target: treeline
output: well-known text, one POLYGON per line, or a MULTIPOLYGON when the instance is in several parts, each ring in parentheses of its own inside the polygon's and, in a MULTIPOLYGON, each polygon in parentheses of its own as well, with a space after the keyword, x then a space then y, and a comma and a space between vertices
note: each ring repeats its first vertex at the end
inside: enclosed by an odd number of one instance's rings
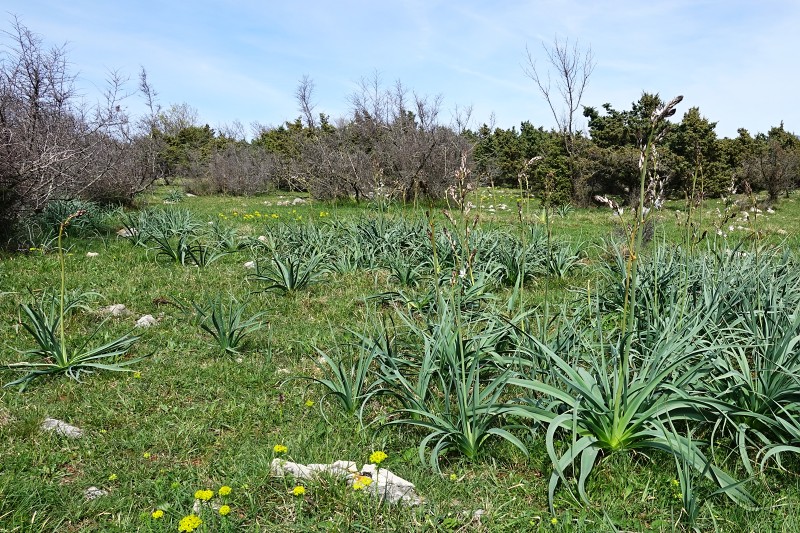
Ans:
MULTIPOLYGON (((436 119, 440 111, 438 101, 412 96, 409 101, 402 85, 391 90, 354 94, 352 115, 333 122, 324 114, 304 121, 302 117, 277 127, 258 127, 252 142, 234 141, 224 135, 216 135, 209 127, 190 126, 164 138, 165 175, 182 175, 193 192, 251 193, 276 188, 309 191, 316 199, 364 199, 378 195, 404 200, 453 196, 457 187, 483 185, 521 188, 549 203, 587 205, 596 194, 615 196, 628 203, 638 198, 640 148, 652 114, 665 104, 657 95, 645 94, 628 110, 618 111, 609 104, 584 108, 589 133, 576 136, 571 156, 561 133, 522 122, 519 129, 491 128, 485 124, 473 131, 463 127, 463 121, 443 126, 436 119), (572 168, 577 170, 578 179, 573 179, 572 168)), ((692 107, 670 129, 658 147, 658 172, 666 196, 701 199, 750 190, 767 191, 770 202, 800 185, 800 139, 781 124, 755 136, 741 128, 735 138, 718 138, 715 123, 702 116, 698 107, 692 107)))
MULTIPOLYGON (((588 204, 595 194, 614 195, 632 203, 638 196, 640 150, 653 112, 665 104, 658 95, 644 93, 628 110, 620 111, 605 103, 600 109, 584 106, 583 115, 588 119, 588 135, 577 135, 572 163, 560 132, 535 127, 524 121, 518 129, 491 129, 485 125, 477 130, 474 156, 476 172, 495 185, 529 188, 544 199, 556 203, 588 204), (580 180, 570 180, 570 162, 577 169, 580 180)), ((693 106, 668 131, 658 148, 658 173, 667 196, 695 198, 714 197, 749 190, 766 190, 771 202, 800 184, 800 137, 785 130, 783 123, 764 133, 752 134, 741 128, 735 138, 718 138, 715 131, 716 124, 701 115, 699 108, 693 106)))
MULTIPOLYGON (((584 107, 589 132, 569 135, 522 122, 519 128, 470 127, 470 110, 458 110, 443 121, 440 97, 422 96, 398 83, 385 88, 376 75, 364 81, 349 98, 349 114, 333 120, 326 114, 314 112, 313 82, 304 77, 296 91, 301 117, 278 126, 254 125, 249 133, 238 123, 218 131, 198 123, 196 111, 184 104, 162 109, 142 70, 137 93, 145 100, 147 112, 138 118, 130 116, 123 105, 124 83, 122 77, 112 73, 102 102, 90 106, 80 97, 63 47, 46 48, 42 39, 15 20, 0 53, 0 227, 7 230, 23 217, 42 210, 51 200, 80 198, 105 203, 125 204, 159 179, 179 178, 188 191, 198 193, 255 194, 275 189, 307 191, 317 199, 395 199, 403 201, 449 197, 459 202, 467 191, 479 185, 520 187, 550 203, 588 205, 595 194, 613 195, 627 201, 637 196, 639 150, 652 112, 664 104, 657 95, 645 94, 625 112, 604 104, 601 109, 584 107)), ((715 125, 691 107, 659 145, 658 172, 667 195, 699 199, 750 189, 767 191, 771 201, 799 185, 800 139, 780 125, 754 135, 742 129, 734 139, 716 137, 715 125)))

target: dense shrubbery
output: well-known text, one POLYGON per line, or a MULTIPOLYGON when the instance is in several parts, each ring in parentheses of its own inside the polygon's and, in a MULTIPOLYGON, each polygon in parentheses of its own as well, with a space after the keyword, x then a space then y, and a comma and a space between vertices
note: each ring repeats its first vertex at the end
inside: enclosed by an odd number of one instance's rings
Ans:
MULTIPOLYGON (((441 99, 421 96, 398 84, 385 89, 378 78, 363 81, 359 90, 350 96, 350 114, 333 121, 324 112, 315 117, 311 100, 314 83, 304 78, 297 93, 303 117, 276 127, 256 126, 250 142, 240 125, 222 132, 197 124, 197 113, 185 104, 160 109, 143 70, 139 88, 148 105, 148 114, 134 121, 121 106, 122 78, 111 77, 104 101, 90 108, 79 102, 63 47, 46 49, 42 39, 15 21, 0 65, 0 219, 8 229, 21 217, 41 211, 51 200, 78 198, 108 204, 126 203, 159 178, 183 178, 182 185, 192 193, 256 194, 275 189, 308 191, 315 199, 394 200, 409 201, 450 198, 458 203, 462 192, 480 184, 521 188, 550 205, 585 204, 598 193, 634 205, 637 199, 638 156, 651 115, 663 103, 657 95, 645 94, 627 110, 584 108, 589 133, 572 135, 568 154, 562 133, 522 122, 519 130, 481 126, 474 131, 468 130, 469 117, 457 113, 451 125, 440 121, 441 99)), ((767 191, 770 203, 798 185, 800 139, 780 126, 753 136, 743 128, 736 139, 717 139, 714 125, 695 108, 689 109, 661 143, 658 170, 660 187, 667 196, 700 198, 724 195, 747 189, 767 191)))

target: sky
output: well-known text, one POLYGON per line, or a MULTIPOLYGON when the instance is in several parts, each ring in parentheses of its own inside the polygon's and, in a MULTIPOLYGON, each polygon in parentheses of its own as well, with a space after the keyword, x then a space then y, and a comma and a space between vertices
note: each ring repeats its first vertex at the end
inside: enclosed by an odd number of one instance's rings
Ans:
MULTIPOLYGON (((783 121, 787 130, 800 133, 800 107, 796 102, 800 89, 800 0, 346 0, 272 0, 214 1, 4 0, 0 13, 0 29, 9 31, 14 17, 50 45, 64 45, 82 95, 91 100, 100 93, 111 70, 130 78, 128 88, 133 91, 143 66, 163 108, 185 103, 197 110, 199 121, 218 129, 235 122, 276 126, 301 115, 294 93, 304 75, 313 80, 315 112, 323 112, 335 119, 350 114, 349 97, 357 91, 361 80, 377 77, 387 89, 398 81, 421 96, 442 96, 440 120, 449 124, 458 109, 472 108, 472 129, 484 123, 507 129, 524 121, 549 129, 557 125, 547 104, 526 72, 528 50, 540 71, 548 64, 544 49, 557 38, 590 50, 596 63, 581 104, 598 108, 609 102, 616 110, 627 110, 644 92, 657 93, 665 100, 683 94, 676 119, 693 106, 714 123, 719 137, 736 137, 738 127, 761 133, 783 121)), ((124 104, 134 114, 143 111, 142 99, 133 94, 124 104)), ((8 36, 0 33, 0 47, 9 45, 8 36)), ((578 127, 587 126, 581 115, 578 127)))

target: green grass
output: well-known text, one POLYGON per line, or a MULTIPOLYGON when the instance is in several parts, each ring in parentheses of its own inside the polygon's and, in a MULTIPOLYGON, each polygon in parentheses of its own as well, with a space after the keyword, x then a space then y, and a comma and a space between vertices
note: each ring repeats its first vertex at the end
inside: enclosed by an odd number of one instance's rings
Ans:
MULTIPOLYGON (((261 291, 242 264, 253 258, 248 250, 228 255, 204 268, 157 261, 154 253, 110 234, 99 238, 67 238, 67 288, 101 293, 89 312, 77 312, 66 319, 67 332, 76 338, 90 334, 100 319, 99 308, 123 302, 133 314, 108 320, 100 333, 108 340, 133 332, 141 336, 130 357, 153 354, 135 368, 140 374, 95 373, 82 375, 82 383, 61 377, 39 379, 22 395, 14 389, 0 389, 0 531, 177 531, 179 519, 191 512, 195 490, 229 485, 234 489, 225 499, 233 511, 224 518, 205 512, 205 531, 684 531, 680 501, 674 497, 675 461, 667 454, 615 454, 595 467, 585 487, 591 504, 580 502, 574 480, 561 487, 555 498, 555 516, 548 510, 548 482, 552 468, 545 445, 545 432, 518 434, 530 451, 527 457, 504 439, 487 440, 483 453, 474 461, 452 454, 441 457, 438 474, 419 461, 418 445, 425 432, 379 424, 363 428, 314 382, 287 378, 304 375, 321 378, 315 345, 331 354, 374 323, 375 312, 391 314, 393 303, 377 309, 370 296, 399 289, 385 268, 323 277, 322 281, 288 294, 261 291), (303 498, 290 494, 295 481, 269 477, 274 444, 286 444, 290 461, 321 463, 342 459, 365 463, 372 450, 385 450, 390 457, 382 466, 415 483, 425 503, 417 508, 383 506, 332 478, 307 482, 303 498), (246 300, 252 312, 263 312, 264 327, 251 333, 240 354, 224 354, 178 305, 220 295, 246 300), (38 430, 44 417, 59 418, 82 428, 87 436, 74 442, 38 430), (160 321, 152 329, 134 330, 135 318, 150 313, 160 321), (109 495, 87 502, 83 492, 92 485, 109 491, 109 495), (160 507, 165 517, 154 521, 149 514, 160 507)), ((184 198, 177 207, 191 210, 201 222, 221 220, 245 236, 267 235, 277 223, 300 224, 373 217, 420 217, 429 208, 442 225, 441 206, 411 208, 393 204, 385 214, 364 205, 310 203, 293 206, 275 205, 302 195, 287 193, 254 198, 204 197, 184 198)), ((786 473, 771 469, 750 484, 765 507, 750 511, 719 497, 706 499, 697 524, 702 531, 800 531, 798 460, 785 458, 786 473)), ((19 324, 18 306, 43 290, 58 288, 59 265, 56 254, 33 251, 0 257, 0 364, 21 360, 16 351, 34 347, 19 324)), ((565 279, 536 278, 526 284, 521 307, 529 309, 543 301, 545 286, 552 301, 575 299, 572 290, 595 279, 595 266, 608 258, 602 241, 614 232, 608 210, 579 210, 552 218, 554 237, 587 244, 585 264, 565 279)), ((797 248, 800 206, 795 195, 777 206, 777 212, 732 233, 731 241, 759 230, 767 240, 797 248)), ((515 191, 479 191, 472 202, 483 207, 480 226, 519 232, 515 191), (487 205, 507 204, 508 209, 489 212, 487 205)), ((677 201, 662 212, 655 239, 677 240, 686 229, 675 224, 675 210, 685 210, 677 201)), ((716 239, 714 222, 721 203, 712 200, 702 208, 707 240, 716 239)), ((524 225, 535 224, 541 207, 523 202, 524 225)), ((386 411, 378 396, 365 406, 365 416, 386 411)), ((700 479, 694 481, 700 494, 709 495, 717 488, 700 479)), ((168 191, 161 190, 142 201, 159 206, 168 191)), ((3 371, 3 384, 17 376, 3 371)))

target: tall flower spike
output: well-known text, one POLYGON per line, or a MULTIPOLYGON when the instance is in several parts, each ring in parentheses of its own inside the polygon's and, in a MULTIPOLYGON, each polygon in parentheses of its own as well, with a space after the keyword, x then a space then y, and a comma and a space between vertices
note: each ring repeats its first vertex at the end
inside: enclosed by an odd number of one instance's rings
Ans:
POLYGON ((675 107, 683 100, 683 96, 679 95, 674 98, 669 102, 661 109, 656 109, 653 113, 652 119, 653 125, 675 114, 675 107))

